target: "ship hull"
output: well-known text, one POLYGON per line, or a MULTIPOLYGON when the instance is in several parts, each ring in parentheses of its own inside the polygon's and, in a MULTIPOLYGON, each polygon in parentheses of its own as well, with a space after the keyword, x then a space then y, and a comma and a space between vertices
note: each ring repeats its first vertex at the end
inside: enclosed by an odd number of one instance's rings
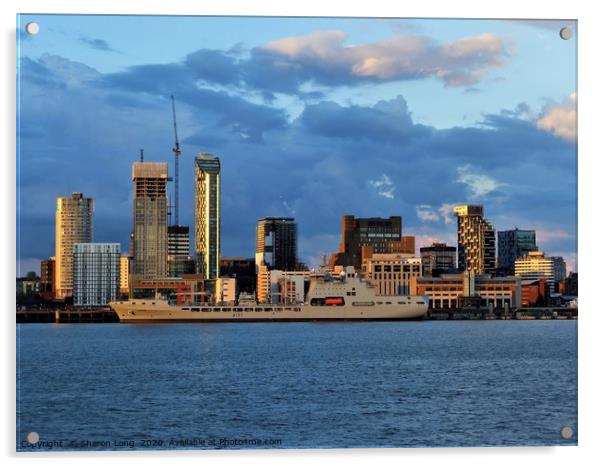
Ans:
POLYGON ((159 304, 143 304, 127 301, 111 303, 111 307, 117 314, 121 322, 128 323, 178 323, 259 322, 349 321, 376 321, 421 320, 427 312, 428 305, 422 298, 416 297, 414 302, 401 305, 389 305, 365 307, 315 306, 302 306, 270 307, 266 306, 229 308, 225 307, 202 306, 197 308, 172 306, 159 304))

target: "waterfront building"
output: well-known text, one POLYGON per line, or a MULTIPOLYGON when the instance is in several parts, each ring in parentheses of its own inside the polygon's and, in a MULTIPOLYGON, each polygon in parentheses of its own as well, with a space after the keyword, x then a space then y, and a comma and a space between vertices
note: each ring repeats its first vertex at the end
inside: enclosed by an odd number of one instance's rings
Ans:
POLYGON ((516 275, 524 279, 534 279, 545 278, 549 285, 551 291, 553 292, 556 283, 566 278, 566 265, 563 257, 546 257, 544 253, 540 251, 531 251, 525 256, 517 258, 514 266, 516 275))
POLYGON ((516 277, 493 277, 489 274, 477 274, 473 272, 465 272, 461 274, 443 274, 437 277, 411 277, 410 290, 411 295, 428 295, 430 300, 429 305, 431 309, 440 310, 458 309, 470 305, 486 308, 507 308, 517 307, 521 302, 521 279, 516 277))
POLYGON ((376 294, 381 295, 408 295, 410 290, 410 283, 411 277, 420 277, 422 273, 421 259, 409 254, 398 254, 386 253, 384 254, 374 254, 364 260, 362 264, 362 273, 363 277, 369 280, 376 288, 376 294))
POLYGON ((51 299, 54 297, 55 289, 55 279, 56 261, 54 256, 47 259, 41 261, 40 270, 40 285, 41 291, 44 295, 45 299, 51 299))
POLYGON ((188 257, 190 254, 190 250, 189 227, 182 225, 170 225, 167 230, 168 238, 168 256, 174 257, 181 256, 188 257))
POLYGON ((221 167, 219 158, 210 154, 204 153, 195 157, 195 252, 197 263, 197 273, 201 274, 207 279, 214 279, 220 276, 219 266, 220 248, 220 211, 221 207, 220 190, 221 167))
POLYGON ((216 304, 234 304, 236 300, 236 279, 228 277, 221 277, 216 280, 216 293, 215 300, 216 304))
POLYGON ((260 304, 273 303, 299 303, 304 301, 305 295, 305 284, 309 279, 310 271, 293 271, 271 270, 266 266, 259 266, 257 278, 257 300, 260 304))
MULTIPOLYGON (((392 216, 388 218, 356 218, 352 215, 343 215, 342 220, 342 239, 339 248, 339 252, 331 257, 330 268, 337 266, 354 266, 356 270, 360 270, 362 263, 362 246, 371 246, 372 253, 377 254, 390 253, 394 247, 401 251, 404 246, 402 234, 402 220, 400 216, 392 216)), ((405 247, 411 246, 409 238, 405 243, 405 247)))
POLYGON ((193 257, 189 256, 168 256, 168 276, 173 277, 180 277, 184 275, 196 274, 196 269, 197 261, 193 257))
POLYGON ((168 200, 167 196, 168 164, 155 162, 135 162, 132 168, 132 176, 134 187, 133 221, 134 233, 133 274, 146 278, 163 277, 167 275, 167 250, 168 200))
POLYGON ((513 230, 499 231, 497 235, 498 263, 498 269, 503 273, 510 275, 515 275, 514 264, 517 258, 525 256, 530 252, 537 251, 536 240, 536 234, 534 230, 520 230, 516 228, 513 230))
POLYGON ((545 306, 550 296, 550 291, 546 278, 540 278, 528 280, 530 279, 521 280, 521 306, 545 306))
POLYGON ((73 301, 75 306, 106 306, 109 302, 117 300, 120 286, 120 265, 121 259, 119 243, 76 243, 74 247, 73 262, 73 301))
POLYGON ((495 230, 492 224, 484 218, 484 211, 482 205, 458 205, 453 210, 457 217, 458 255, 458 267, 460 271, 469 271, 477 273, 493 273, 496 267, 495 248, 495 230))
POLYGON ((178 305, 210 301, 206 293, 207 283, 200 274, 191 274, 178 277, 162 277, 147 279, 136 276, 131 276, 129 284, 130 288, 130 299, 148 299, 152 300, 156 295, 164 296, 173 301, 178 305))
POLYGON ((265 265, 270 270, 276 269, 279 270, 292 271, 296 269, 297 263, 297 225, 292 217, 263 217, 258 220, 256 231, 256 252, 255 259, 256 267, 265 265))
POLYGON ((120 258, 120 271, 119 294, 127 294, 129 291, 129 284, 130 264, 131 260, 130 256, 126 255, 122 255, 120 258))
POLYGON ((401 241, 392 241, 388 242, 387 248, 387 253, 406 254, 415 255, 415 236, 407 236, 403 235, 401 241))
POLYGON ((55 221, 55 256, 56 260, 54 281, 56 297, 63 299, 73 295, 73 248, 76 243, 92 242, 93 236, 93 221, 94 203, 93 199, 84 197, 82 193, 75 192, 70 196, 57 198, 55 221))
POLYGON ((574 296, 578 296, 578 273, 572 271, 566 278, 558 282, 558 293, 565 295, 574 296))
POLYGON ((420 248, 420 254, 422 265, 422 274, 425 276, 429 276, 438 275, 442 273, 449 273, 456 268, 456 247, 447 245, 446 243, 439 243, 435 242, 428 246, 420 248))
POLYGON ((220 273, 222 277, 231 277, 236 278, 237 288, 237 292, 240 293, 255 294, 256 290, 256 285, 257 275, 255 259, 254 258, 232 257, 226 257, 222 256, 220 259, 220 273))

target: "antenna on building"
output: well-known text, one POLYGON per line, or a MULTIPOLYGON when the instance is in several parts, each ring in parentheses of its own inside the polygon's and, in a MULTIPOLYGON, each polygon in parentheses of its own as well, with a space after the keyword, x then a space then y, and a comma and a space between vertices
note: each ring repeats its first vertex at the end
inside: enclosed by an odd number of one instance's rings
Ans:
POLYGON ((172 107, 173 123, 175 140, 173 149, 172 150, 174 154, 175 160, 174 188, 174 221, 175 225, 179 225, 179 156, 181 152, 180 150, 177 129, 176 115, 175 104, 175 100, 173 95, 171 95, 172 107))
POLYGON ((140 149, 140 161, 141 163, 144 162, 144 150, 142 149, 140 149))

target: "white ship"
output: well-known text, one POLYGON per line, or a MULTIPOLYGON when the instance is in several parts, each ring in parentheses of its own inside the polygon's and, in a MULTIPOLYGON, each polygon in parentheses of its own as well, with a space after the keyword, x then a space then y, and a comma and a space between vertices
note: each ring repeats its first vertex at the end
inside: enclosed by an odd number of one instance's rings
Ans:
POLYGON ((112 302, 110 306, 118 315, 121 322, 138 322, 142 323, 157 322, 246 322, 269 321, 318 321, 341 320, 411 320, 421 319, 428 311, 428 296, 387 296, 375 295, 375 286, 357 276, 352 266, 348 268, 339 275, 320 274, 312 275, 305 303, 293 304, 260 304, 230 305, 208 304, 175 305, 163 298, 146 298, 112 302))

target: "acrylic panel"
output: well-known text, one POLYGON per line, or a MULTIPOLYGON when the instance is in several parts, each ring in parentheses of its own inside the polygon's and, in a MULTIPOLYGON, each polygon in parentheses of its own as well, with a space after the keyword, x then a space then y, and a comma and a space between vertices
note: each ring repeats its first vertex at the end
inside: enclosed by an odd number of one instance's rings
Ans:
POLYGON ((16 449, 20 451, 526 446, 577 445, 577 20, 59 15, 26 14, 17 17, 17 266, 16 289, 17 375, 16 449))

